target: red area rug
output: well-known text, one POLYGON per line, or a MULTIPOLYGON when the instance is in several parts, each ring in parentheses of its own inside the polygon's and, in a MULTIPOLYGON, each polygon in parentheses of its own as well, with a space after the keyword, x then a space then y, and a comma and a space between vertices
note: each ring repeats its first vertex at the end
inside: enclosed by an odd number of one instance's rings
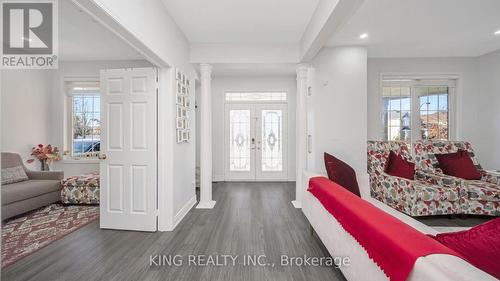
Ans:
POLYGON ((66 206, 59 204, 54 204, 41 208, 7 221, 2 225, 1 268, 5 267, 61 238, 78 229, 99 218, 99 206, 90 206, 74 205, 66 206))

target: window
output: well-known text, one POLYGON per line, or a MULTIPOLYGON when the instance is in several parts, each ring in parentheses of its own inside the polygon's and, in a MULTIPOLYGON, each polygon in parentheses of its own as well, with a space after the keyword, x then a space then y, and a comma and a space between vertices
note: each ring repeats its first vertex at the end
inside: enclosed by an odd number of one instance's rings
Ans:
POLYGON ((450 140, 450 98, 455 89, 456 80, 452 79, 448 80, 437 80, 427 79, 423 80, 411 79, 388 79, 385 77, 382 82, 382 126, 383 130, 382 134, 384 140, 411 142, 414 139, 450 140))
POLYGON ((411 141, 411 97, 410 93, 411 91, 410 87, 399 87, 383 87, 383 108, 384 114, 383 118, 384 126, 384 135, 386 140, 398 140, 411 141))
POLYGON ((95 83, 83 84, 71 84, 69 88, 69 109, 68 124, 70 125, 69 136, 69 146, 66 150, 71 151, 71 155, 74 157, 96 157, 100 150, 101 117, 100 114, 100 100, 99 87, 95 83))
POLYGON ((420 135, 421 139, 449 140, 449 128, 448 124, 449 114, 448 104, 449 94, 448 95, 449 87, 422 87, 416 89, 419 97, 420 135))
POLYGON ((226 101, 242 101, 246 102, 251 101, 249 102, 270 101, 286 101, 287 99, 287 93, 285 92, 228 92, 225 97, 226 101))

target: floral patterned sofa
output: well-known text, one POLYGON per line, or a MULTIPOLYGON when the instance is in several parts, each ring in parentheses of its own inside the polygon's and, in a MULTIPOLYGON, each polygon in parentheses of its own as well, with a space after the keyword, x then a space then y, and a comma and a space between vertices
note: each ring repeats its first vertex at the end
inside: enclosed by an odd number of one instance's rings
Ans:
POLYGON ((384 171, 389 154, 391 150, 402 155, 407 161, 414 162, 407 143, 402 142, 374 141, 368 141, 368 172, 370 176, 370 182, 371 196, 395 209, 412 216, 422 216, 452 214, 457 214, 461 212, 459 187, 455 186, 450 187, 437 184, 432 184, 416 180, 410 180, 403 178, 388 175, 384 171))
POLYGON ((84 175, 76 176, 72 176, 62 180, 61 201, 64 204, 99 204, 100 193, 100 178, 98 173, 92 173, 84 175))
POLYGON ((418 141, 414 143, 414 148, 417 171, 416 176, 418 180, 426 182, 432 185, 437 185, 454 189, 458 188, 460 191, 460 196, 461 214, 468 214, 489 215, 500 216, 500 177, 483 170, 476 157, 470 143, 461 141, 427 141, 418 141), (459 148, 468 152, 474 163, 482 175, 482 180, 465 180, 443 174, 436 157, 435 154, 453 153, 457 151, 459 148))

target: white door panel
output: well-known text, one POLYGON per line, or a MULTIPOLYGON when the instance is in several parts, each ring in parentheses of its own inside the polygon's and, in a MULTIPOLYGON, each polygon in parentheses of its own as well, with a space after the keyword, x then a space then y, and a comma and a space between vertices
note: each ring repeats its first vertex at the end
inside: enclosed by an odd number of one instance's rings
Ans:
POLYGON ((156 168, 157 162, 156 155, 157 132, 156 123, 157 117, 156 110, 157 88, 155 68, 137 68, 135 69, 114 69, 101 71, 101 155, 107 155, 100 163, 101 187, 100 228, 105 228, 144 231, 157 231, 156 209, 157 175, 156 168))

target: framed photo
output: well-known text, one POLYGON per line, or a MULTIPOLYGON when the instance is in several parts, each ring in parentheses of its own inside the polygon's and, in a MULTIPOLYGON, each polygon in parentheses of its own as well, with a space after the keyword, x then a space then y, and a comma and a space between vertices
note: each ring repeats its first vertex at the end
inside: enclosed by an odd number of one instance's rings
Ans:
POLYGON ((186 112, 188 112, 186 108, 181 107, 180 110, 181 108, 181 117, 186 118, 188 117, 188 113, 186 112))
POLYGON ((182 132, 184 131, 180 130, 177 130, 177 143, 179 143, 183 142, 183 136, 182 132))
POLYGON ((176 129, 185 129, 185 119, 179 118, 177 118, 176 121, 176 129))
POLYGON ((182 94, 182 87, 180 82, 178 80, 177 84, 177 88, 176 91, 177 89, 177 94, 180 95, 182 94))
POLYGON ((182 113, 182 107, 179 105, 177 105, 177 118, 181 118, 185 116, 182 115, 183 111, 182 113))
POLYGON ((186 97, 183 97, 183 106, 189 108, 190 106, 190 100, 188 96, 184 96, 186 97))
POLYGON ((184 95, 188 94, 187 93, 187 89, 186 91, 187 88, 184 86, 182 86, 182 90, 181 94, 184 95))
POLYGON ((181 69, 176 68, 176 79, 178 80, 182 80, 182 76, 183 76, 181 71, 179 70, 181 69))
POLYGON ((187 130, 183 131, 182 132, 182 137, 183 141, 189 141, 190 136, 190 132, 187 130))

